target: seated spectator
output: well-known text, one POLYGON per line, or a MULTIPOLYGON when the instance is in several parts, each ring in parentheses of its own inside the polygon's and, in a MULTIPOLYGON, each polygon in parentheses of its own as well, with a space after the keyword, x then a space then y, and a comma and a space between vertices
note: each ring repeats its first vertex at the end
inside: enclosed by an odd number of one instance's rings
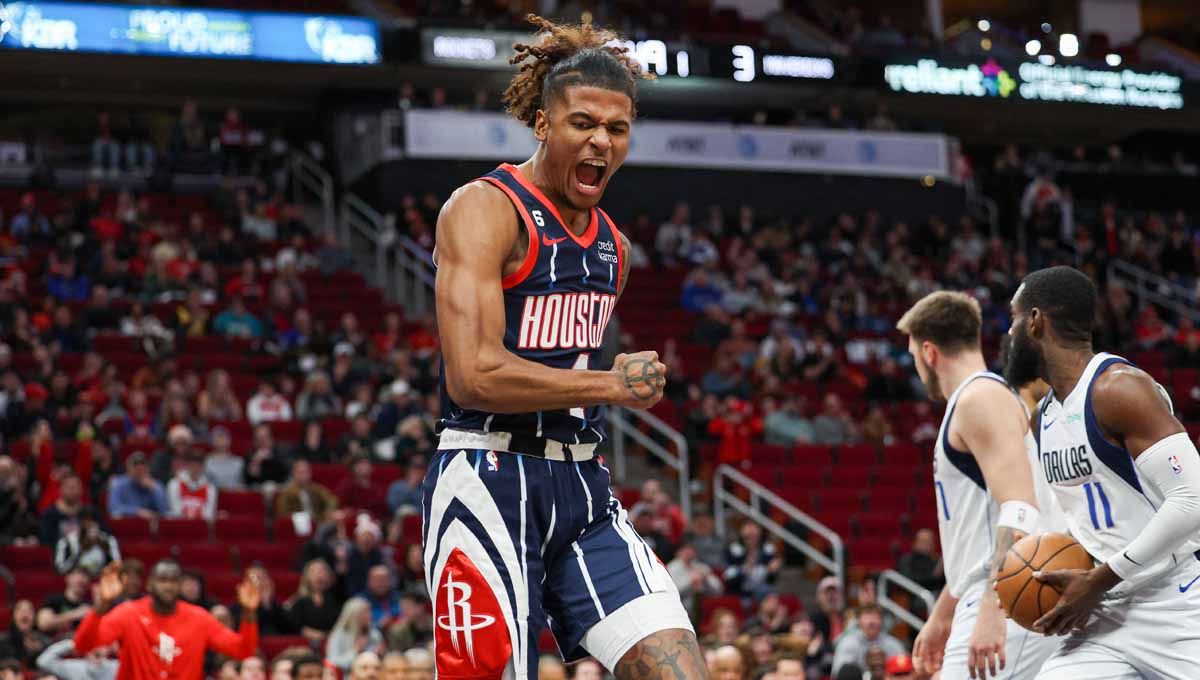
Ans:
POLYGON ((710 662, 710 672, 713 680, 749 680, 746 671, 746 661, 741 651, 730 642, 716 649, 710 662))
POLYGON ((332 391, 329 376, 321 371, 315 371, 308 374, 304 390, 298 396, 296 402, 296 414, 299 419, 306 420, 336 417, 341 414, 342 408, 341 399, 332 391))
POLYGON ((47 216, 38 209, 35 193, 27 192, 21 196, 19 212, 14 214, 9 226, 10 233, 15 237, 31 244, 50 244, 54 239, 54 229, 47 216))
POLYGON ((849 412, 845 409, 839 396, 828 392, 823 399, 823 411, 813 419, 813 425, 816 444, 838 445, 855 442, 858 438, 858 430, 849 412))
POLYGON ((168 483, 166 489, 168 501, 168 515, 175 518, 192 519, 202 519, 210 523, 215 520, 218 497, 218 490, 205 475, 205 457, 199 450, 191 449, 183 454, 183 465, 168 483))
POLYGON ((895 440, 891 425, 880 406, 874 405, 869 409, 861 427, 861 435, 864 442, 880 447, 892 444, 895 440))
POLYGON ((80 659, 75 651, 73 639, 64 639, 50 645, 37 657, 36 664, 38 669, 59 678, 70 680, 111 680, 117 676, 118 663, 114 653, 115 646, 111 645, 98 648, 80 659))
POLYGON ((204 291, 197 287, 191 287, 188 291, 186 300, 176 307, 174 327, 176 333, 183 338, 201 337, 207 334, 210 322, 212 321, 211 314, 204 301, 204 291))
POLYGON ((62 534, 56 545, 55 552, 55 567, 59 573, 65 574, 76 569, 81 569, 94 578, 110 562, 119 561, 121 557, 116 539, 104 531, 99 520, 99 515, 95 509, 86 507, 81 510, 78 519, 78 527, 62 534))
POLYGON ((210 434, 212 449, 205 459, 204 468, 204 474, 218 490, 228 490, 239 489, 243 487, 245 462, 242 457, 232 452, 231 447, 232 440, 229 430, 221 426, 213 428, 210 434))
POLYGON ((413 392, 408 381, 401 379, 397 379, 388 386, 386 392, 388 399, 384 401, 375 417, 375 421, 372 433, 373 438, 377 440, 388 438, 396 434, 401 422, 409 416, 419 413, 420 405, 414 398, 413 392))
POLYGON ((932 592, 939 592, 945 581, 941 560, 936 553, 936 540, 933 530, 926 528, 922 528, 917 531, 913 540, 911 551, 901 556, 897 564, 897 571, 932 592))
POLYGON ((224 289, 225 296, 232 299, 241 298, 260 299, 264 297, 266 292, 259 275, 257 265, 254 259, 248 257, 242 260, 238 274, 229 280, 224 289))
POLYGON ((83 482, 73 470, 59 477, 58 482, 58 498, 41 513, 39 538, 43 545, 54 547, 60 537, 78 530, 81 514, 86 507, 83 501, 83 482))
POLYGON ((204 390, 201 391, 197 399, 197 413, 199 417, 207 421, 237 421, 243 418, 243 409, 237 396, 233 390, 228 372, 223 369, 215 369, 209 372, 204 390))
POLYGON ((146 313, 144 306, 141 302, 135 301, 130 309, 129 315, 122 319, 120 323, 120 333, 127 337, 132 337, 139 340, 144 351, 151 357, 156 357, 172 348, 174 341, 174 335, 155 315, 146 313))
POLYGON ((112 331, 117 330, 120 322, 120 312, 112 303, 109 287, 98 283, 92 287, 90 298, 86 301, 86 305, 80 312, 81 316, 80 321, 85 328, 96 331, 112 331))
POLYGON ((65 258, 58 268, 47 276, 46 286, 47 292, 57 301, 61 303, 79 303, 87 300, 90 294, 90 281, 88 275, 78 272, 76 260, 73 254, 65 258))
POLYGON ((666 566, 678 590, 687 611, 695 618, 701 598, 710 595, 720 595, 723 590, 723 585, 710 566, 699 560, 691 536, 685 534, 675 554, 675 558, 666 566))
POLYGON ((321 558, 307 562, 303 569, 297 593, 289 603, 287 608, 294 627, 311 643, 322 643, 336 623, 342 608, 342 602, 332 590, 334 585, 334 574, 328 563, 321 558))
POLYGON ((731 543, 727 550, 724 578, 727 589, 732 593, 749 598, 758 598, 770 591, 783 564, 782 557, 778 552, 773 542, 763 540, 761 527, 755 522, 748 520, 742 524, 739 534, 740 540, 731 543))
MULTIPOLYGON (((260 599, 256 620, 258 624, 260 636, 268 636, 289 635, 293 633, 292 623, 285 608, 274 599, 275 591, 275 585, 267 569, 258 565, 249 567, 246 571, 246 578, 258 584, 260 599)), ((243 613, 241 603, 235 603, 231 611, 231 615, 236 625, 240 625, 243 613)))
POLYGON ((71 353, 84 353, 90 348, 90 341, 83 329, 75 322, 73 313, 69 307, 64 305, 57 307, 54 311, 52 326, 43 334, 43 342, 60 352, 71 353))
POLYGON ((348 544, 343 540, 333 541, 325 540, 325 548, 332 554, 334 561, 334 569, 343 585, 345 593, 357 593, 363 591, 366 587, 368 571, 374 566, 383 565, 390 567, 394 565, 390 547, 382 545, 382 528, 366 513, 359 513, 356 518, 352 539, 348 544))
POLYGON ((811 443, 815 437, 815 432, 811 421, 803 417, 804 397, 789 396, 783 400, 778 408, 766 415, 764 419, 764 440, 769 444, 779 446, 791 446, 811 443))
POLYGON ((775 662, 774 673, 775 680, 804 680, 808 677, 806 672, 805 663, 805 659, 794 653, 789 652, 778 655, 775 662))
POLYGON ((286 421, 294 419, 291 405, 286 397, 276 391, 275 384, 269 380, 263 380, 256 392, 247 403, 246 414, 248 420, 255 425, 262 423, 276 421, 286 421))
POLYGON ((361 414, 351 419, 350 428, 340 439, 337 445, 337 455, 339 460, 345 461, 356 456, 370 456, 374 453, 375 445, 375 438, 373 434, 378 421, 374 425, 368 414, 361 414))
POLYGON ((230 306, 218 314, 213 321, 212 328, 215 333, 229 337, 257 339, 264 337, 265 327, 260 319, 247 309, 245 302, 241 296, 232 297, 230 306))
POLYGON ((763 421, 753 411, 753 407, 748 403, 733 396, 727 396, 719 414, 709 422, 708 429, 709 433, 718 438, 718 463, 723 464, 746 466, 750 464, 750 452, 752 440, 757 438, 763 432, 763 421))
POLYGON ((353 661, 348 675, 346 680, 377 680, 380 670, 381 663, 379 655, 376 651, 367 650, 356 655, 353 661))
POLYGON ((708 270, 704 268, 698 268, 689 275, 683 285, 681 295, 681 306, 684 311, 695 313, 702 312, 710 307, 719 307, 723 299, 723 289, 714 282, 708 270))
POLYGON ((381 662, 380 680, 405 680, 408 676, 408 663, 403 653, 399 651, 389 651, 384 656, 381 662))
POLYGON ((867 667, 867 653, 874 647, 882 649, 885 658, 897 655, 906 655, 908 651, 903 643, 883 630, 883 611, 878 605, 873 603, 858 608, 858 628, 847 632, 836 640, 833 672, 836 676, 842 667, 849 664, 855 664, 863 667, 867 667))
POLYGON ((261 656, 252 656, 242 660, 238 667, 239 673, 238 680, 266 680, 266 664, 264 660, 261 656))
POLYGON ((47 596, 36 615, 37 630, 54 638, 71 632, 91 608, 92 602, 90 589, 91 579, 88 573, 81 568, 67 570, 64 576, 64 591, 47 596))
MULTIPOLYGON (((171 426, 167 433, 166 440, 167 445, 152 457, 150 467, 152 476, 162 484, 166 485, 175 475, 182 465, 184 457, 192 448, 194 444, 194 437, 191 429, 185 424, 176 424, 171 426)), ((159 422, 163 422, 160 417, 159 422)))
POLYGON ((394 588, 392 571, 386 566, 378 565, 371 568, 368 572, 366 589, 357 595, 369 604, 371 615, 371 626, 377 629, 384 630, 395 620, 401 616, 402 610, 399 592, 394 588))
POLYGON ((837 640, 845 630, 847 626, 843 613, 845 604, 841 583, 836 577, 826 576, 819 582, 816 595, 817 611, 813 613, 811 618, 815 629, 825 640, 832 642, 837 640))
POLYGON ((565 665, 560 657, 556 655, 544 654, 540 658, 538 664, 538 676, 539 680, 567 680, 567 674, 565 665))
POLYGON ((260 424, 254 428, 253 439, 254 449, 246 456, 247 460, 244 469, 244 481, 247 486, 257 488, 266 485, 273 485, 282 483, 286 480, 288 468, 284 454, 274 443, 273 433, 267 424, 260 424))
POLYGON ((414 514, 420 512, 422 507, 422 486, 427 466, 422 456, 413 456, 405 470, 405 474, 403 478, 397 480, 390 485, 387 492, 387 503, 390 514, 414 514))
POLYGON ((701 389, 706 393, 722 397, 733 395, 743 396, 745 392, 745 382, 742 370, 731 355, 717 355, 711 370, 705 374, 701 382, 701 389))
POLYGON ((127 473, 113 479, 109 489, 107 508, 110 516, 116 518, 137 516, 147 519, 154 519, 167 513, 168 509, 166 498, 162 486, 151 477, 144 452, 136 451, 126 460, 127 473))
POLYGON ((300 459, 293 462, 291 470, 291 476, 287 484, 280 488, 275 499, 275 511, 278 516, 286 516, 304 512, 311 518, 314 525, 324 522, 328 514, 339 507, 337 497, 328 489, 322 485, 313 481, 310 462, 300 459))
POLYGON ((766 593, 758 602, 757 613, 747 620, 744 626, 747 630, 761 629, 771 635, 776 635, 786 633, 790 631, 792 623, 788 610, 783 604, 778 594, 774 593, 766 593))
POLYGON ((318 420, 308 420, 305 424, 301 441, 291 452, 292 459, 303 459, 313 463, 329 463, 334 462, 335 458, 331 447, 325 442, 323 424, 318 420))
MULTIPOLYGON (((214 608, 214 603, 207 597, 206 582, 203 574, 194 570, 183 570, 180 582, 180 599, 208 610, 214 608)), ((231 622, 231 618, 225 622, 227 627, 231 622)), ((227 608, 222 614, 229 616, 227 608)))
MULTIPOLYGON (((20 599, 15 603, 6 634, 0 641, 0 659, 15 659, 21 664, 32 667, 41 653, 50 643, 50 638, 34 627, 34 606, 28 599, 20 599)), ((17 680, 22 676, 15 672, 10 678, 17 680)), ((86 614, 86 609, 79 618, 86 614)), ((0 669, 5 668, 0 664, 0 669)), ((5 670, 0 670, 1 675, 5 670)), ((19 665, 16 670, 20 670, 19 665)))
POLYGON ((368 456, 360 454, 351 458, 347 463, 350 474, 341 483, 335 492, 341 506, 345 508, 361 508, 378 517, 389 516, 385 490, 372 480, 374 466, 368 456))
POLYGON ((674 207, 670 219, 660 225, 654 238, 657 259, 668 266, 674 265, 677 260, 687 247, 690 241, 692 230, 690 224, 690 207, 686 202, 680 201, 674 207))
POLYGON ((865 394, 866 398, 870 401, 888 404, 900 401, 905 401, 913 399, 914 395, 911 381, 904 376, 900 375, 898 364, 894 359, 888 358, 880 363, 879 371, 869 379, 865 394))

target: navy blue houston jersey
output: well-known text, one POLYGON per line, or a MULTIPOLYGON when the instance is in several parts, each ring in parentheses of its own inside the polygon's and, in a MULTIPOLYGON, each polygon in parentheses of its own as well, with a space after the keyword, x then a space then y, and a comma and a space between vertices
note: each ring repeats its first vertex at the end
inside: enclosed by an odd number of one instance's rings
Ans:
MULTIPOLYGON (((592 368, 617 299, 623 256, 618 230, 602 210, 592 208, 589 225, 581 237, 568 230, 554 205, 514 166, 505 163, 477 181, 485 181, 502 190, 510 198, 528 231, 528 250, 519 270, 503 279, 506 327, 503 345, 522 358, 557 368, 586 370, 592 368)), ((603 406, 517 414, 497 414, 461 408, 449 396, 443 367, 440 387, 442 415, 439 430, 447 428, 525 434, 569 443, 598 443, 605 438, 603 406)))

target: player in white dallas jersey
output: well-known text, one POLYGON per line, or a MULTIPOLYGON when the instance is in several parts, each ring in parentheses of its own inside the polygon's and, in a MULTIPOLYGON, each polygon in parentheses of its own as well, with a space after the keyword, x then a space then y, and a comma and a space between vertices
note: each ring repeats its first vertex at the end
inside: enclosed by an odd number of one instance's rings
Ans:
POLYGON ((1069 637, 1042 669, 1038 680, 1113 679, 1194 680, 1200 676, 1200 543, 1200 455, 1173 413, 1165 391, 1148 375, 1115 355, 1092 352, 1092 328, 1098 296, 1090 278, 1069 267, 1052 267, 1028 275, 1013 298, 1012 345, 1005 372, 1011 384, 1021 384, 1041 376, 1052 388, 1033 417, 1041 468, 1067 518, 1070 532, 1099 563, 1092 569, 1034 574, 1039 580, 1062 593, 1059 603, 1034 624, 1040 631, 1069 637))
POLYGON ((1017 538, 1042 530, 1027 445, 1028 416, 1020 400, 999 375, 987 372, 980 344, 981 311, 977 302, 965 294, 943 291, 927 295, 902 317, 897 328, 909 336, 909 347, 918 373, 931 398, 946 401, 946 411, 935 448, 934 482, 946 584, 914 644, 914 660, 920 674, 941 671, 942 680, 995 677, 1011 680, 1031 680, 1057 641, 1025 630, 1006 619, 993 589, 999 565, 1017 538))

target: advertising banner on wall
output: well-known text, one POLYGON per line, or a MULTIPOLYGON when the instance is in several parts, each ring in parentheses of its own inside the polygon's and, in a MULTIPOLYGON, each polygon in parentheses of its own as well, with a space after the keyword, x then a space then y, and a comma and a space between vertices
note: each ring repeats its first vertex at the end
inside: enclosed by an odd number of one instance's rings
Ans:
POLYGON ((1108 106, 1122 106, 1168 110, 1182 109, 1184 105, 1183 81, 1180 76, 1159 71, 1143 72, 1130 69, 1100 69, 1071 64, 1045 64, 1034 61, 1008 64, 993 58, 980 63, 944 64, 934 59, 921 59, 908 63, 889 63, 884 66, 884 81, 893 92, 966 97, 986 97, 1001 100, 1068 102, 1108 106))
MULTIPOLYGON (((635 126, 626 163, 633 165, 789 172, 949 179, 951 174, 951 140, 945 135, 917 133, 885 133, 652 121, 639 121, 635 126)), ((416 158, 445 158, 508 161, 522 161, 537 149, 531 130, 503 114, 431 110, 408 110, 405 115, 405 156, 416 158)))
POLYGON ((234 59, 341 64, 375 64, 381 62, 379 28, 374 20, 351 16, 273 13, 217 9, 45 2, 0 2, 0 50, 15 49, 234 59))

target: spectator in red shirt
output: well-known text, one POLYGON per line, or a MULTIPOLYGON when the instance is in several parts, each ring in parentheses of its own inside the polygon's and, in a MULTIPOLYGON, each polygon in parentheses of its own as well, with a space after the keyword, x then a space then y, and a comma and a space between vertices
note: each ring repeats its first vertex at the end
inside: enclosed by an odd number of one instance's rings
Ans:
POLYGON ((386 500, 386 489, 372 481, 373 465, 369 457, 364 454, 356 454, 346 462, 351 474, 341 482, 335 492, 341 506, 345 508, 358 508, 366 510, 376 517, 389 517, 389 512, 386 500))
POLYGON ((762 419, 755 415, 750 405, 735 397, 728 397, 724 404, 724 412, 711 421, 708 427, 709 433, 719 438, 718 451, 718 463, 724 464, 747 466, 750 461, 751 438, 761 434, 763 430, 762 419))
POLYGON ((231 279, 226 285, 224 291, 227 298, 240 297, 250 299, 258 299, 264 296, 264 288, 259 279, 256 263, 252 258, 246 258, 242 261, 239 274, 231 279))
POLYGON ((238 586, 238 601, 241 606, 242 620, 237 633, 223 626, 211 614, 199 607, 180 601, 182 570, 174 560, 163 560, 153 567, 148 584, 149 596, 114 606, 123 590, 119 563, 106 567, 94 592, 94 610, 85 616, 74 636, 76 653, 85 654, 96 648, 116 642, 120 642, 118 680, 161 680, 165 678, 202 678, 205 652, 211 650, 238 660, 253 656, 258 646, 258 632, 256 614, 260 600, 259 585, 249 578, 238 586))

